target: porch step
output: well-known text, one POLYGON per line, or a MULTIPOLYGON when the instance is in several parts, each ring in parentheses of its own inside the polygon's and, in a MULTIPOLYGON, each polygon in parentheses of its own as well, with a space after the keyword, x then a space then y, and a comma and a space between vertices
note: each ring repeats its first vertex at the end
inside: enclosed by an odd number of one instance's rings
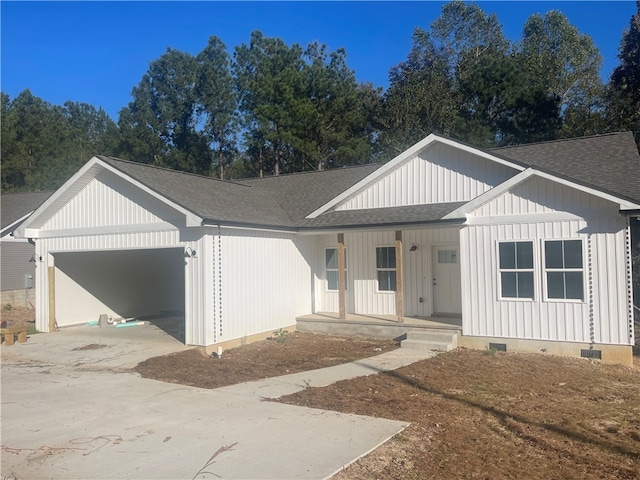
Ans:
POLYGON ((457 333, 453 332, 443 332, 428 330, 411 330, 407 332, 406 339, 401 341, 401 347, 419 350, 426 350, 449 351, 457 347, 457 333))

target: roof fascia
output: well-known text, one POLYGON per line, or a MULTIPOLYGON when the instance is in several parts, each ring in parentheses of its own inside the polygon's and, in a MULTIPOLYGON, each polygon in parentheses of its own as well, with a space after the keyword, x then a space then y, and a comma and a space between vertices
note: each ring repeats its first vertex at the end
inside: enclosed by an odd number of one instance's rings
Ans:
POLYGON ((619 205, 621 210, 631 210, 640 208, 640 204, 631 202, 620 197, 589 187, 581 185, 575 182, 570 181, 539 170, 533 169, 535 175, 539 176, 546 179, 595 196, 619 205))
POLYGON ((202 227, 214 227, 241 230, 263 231, 267 232, 290 233, 296 233, 299 229, 295 227, 271 225, 267 225, 250 223, 227 221, 205 218, 202 222, 202 227))
POLYGON ((425 228, 434 228, 449 227, 458 225, 462 226, 466 220, 463 216, 462 218, 455 218, 425 221, 405 222, 392 222, 380 224, 347 225, 335 226, 311 227, 300 227, 298 231, 299 235, 311 235, 332 234, 338 232, 352 231, 350 232, 362 231, 405 230, 425 228))
POLYGON ((434 143, 440 143, 455 148, 509 167, 522 172, 526 167, 481 150, 432 133, 385 164, 348 189, 305 217, 310 219, 315 218, 341 203, 365 187, 384 176, 396 168, 401 164, 425 150, 434 143))
POLYGON ((36 209, 14 233, 17 236, 22 237, 27 236, 32 237, 34 232, 44 221, 38 225, 37 221, 47 213, 52 207, 69 199, 71 195, 67 193, 72 185, 79 185, 86 186, 92 179, 96 177, 99 170, 99 163, 104 163, 94 156, 81 168, 36 209))
POLYGON ((94 156, 79 170, 57 190, 39 207, 35 210, 15 232, 15 236, 36 238, 38 234, 38 228, 54 213, 49 211, 57 206, 56 205, 65 203, 73 197, 77 191, 83 188, 104 171, 108 171, 120 177, 178 211, 184 214, 186 218, 186 226, 191 227, 201 225, 203 219, 188 210, 156 192, 118 169, 113 167, 96 156, 94 156), (74 191, 70 190, 72 186, 81 187, 74 191))
POLYGON ((619 197, 588 187, 576 183, 533 168, 529 168, 494 188, 484 193, 453 211, 443 217, 443 219, 449 219, 458 218, 464 216, 515 187, 515 186, 534 176, 546 179, 564 186, 578 190, 603 199, 619 205, 620 210, 630 210, 639 209, 640 205, 629 202, 619 197))
POLYGON ((31 211, 15 221, 8 225, 0 231, 0 237, 4 237, 5 236, 12 231, 19 227, 21 223, 29 217, 33 212, 34 211, 31 211))
POLYGON ((185 215, 187 227, 197 227, 201 226, 204 219, 180 205, 170 200, 170 199, 150 188, 143 183, 137 180, 109 164, 99 159, 97 159, 103 166, 107 170, 119 176, 165 204, 185 215))
POLYGON ((527 169, 512 177, 501 184, 489 190, 451 212, 442 218, 447 219, 465 217, 470 212, 478 208, 508 191, 532 176, 533 172, 532 169, 527 169))

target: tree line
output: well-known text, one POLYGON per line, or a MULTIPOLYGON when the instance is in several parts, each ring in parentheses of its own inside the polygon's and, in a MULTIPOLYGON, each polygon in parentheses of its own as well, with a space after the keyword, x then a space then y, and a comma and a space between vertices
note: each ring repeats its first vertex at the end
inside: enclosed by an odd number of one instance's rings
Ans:
POLYGON ((482 147, 493 147, 632 129, 640 145, 640 0, 620 43, 619 64, 605 85, 598 76, 603 60, 592 38, 579 32, 559 10, 528 17, 519 42, 508 41, 495 14, 488 15, 477 5, 456 1, 443 5, 441 13, 427 29, 415 28, 408 57, 389 71, 389 87, 384 91, 368 83, 359 83, 348 65, 345 49, 330 51, 321 43, 286 45, 281 39, 266 37, 259 31, 252 32, 248 43, 236 46, 231 55, 223 41, 213 35, 201 52, 195 55, 170 48, 153 62, 131 93, 132 101, 120 110, 117 124, 102 109, 70 100, 61 106, 52 105, 25 90, 13 99, 1 93, 2 192, 55 189, 93 155, 98 153, 219 178, 234 178, 316 170, 388 160, 433 131, 482 147))

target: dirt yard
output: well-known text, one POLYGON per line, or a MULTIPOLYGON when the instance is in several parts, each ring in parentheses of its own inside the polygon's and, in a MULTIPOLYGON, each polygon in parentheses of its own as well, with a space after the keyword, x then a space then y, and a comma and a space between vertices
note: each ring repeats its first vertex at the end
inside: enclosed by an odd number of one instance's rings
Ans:
POLYGON ((0 307, 0 324, 3 328, 9 326, 17 326, 28 325, 29 327, 28 334, 33 334, 36 332, 35 325, 35 310, 23 307, 15 307, 10 304, 5 304, 0 307))
POLYGON ((488 352, 459 349, 395 371, 337 383, 326 388, 311 388, 279 400, 286 403, 408 421, 412 424, 403 432, 335 477, 339 480, 370 479, 529 478, 550 479, 640 479, 640 370, 603 364, 581 359, 570 359, 539 355, 488 352))
MULTIPOLYGON (((546 356, 459 349, 394 371, 341 382, 324 388, 311 388, 278 400, 286 403, 401 420, 412 422, 407 429, 336 476, 336 480, 509 478, 546 479, 640 479, 640 358, 636 357, 636 369, 603 364, 593 361, 546 356)), ((225 351, 221 358, 204 357, 197 349, 143 361, 135 370, 145 377, 170 382, 209 388, 339 364, 398 348, 394 342, 293 333, 281 342, 276 338, 225 351)), ((2 311, 2 319, 19 322, 16 312, 2 311)))
POLYGON ((295 332, 282 336, 225 351, 220 358, 204 356, 198 349, 189 350, 166 356, 152 358, 139 364, 134 370, 144 377, 169 382, 207 388, 216 388, 237 383, 300 372, 346 363, 398 348, 399 344, 390 340, 372 339, 349 339, 341 337, 295 332))

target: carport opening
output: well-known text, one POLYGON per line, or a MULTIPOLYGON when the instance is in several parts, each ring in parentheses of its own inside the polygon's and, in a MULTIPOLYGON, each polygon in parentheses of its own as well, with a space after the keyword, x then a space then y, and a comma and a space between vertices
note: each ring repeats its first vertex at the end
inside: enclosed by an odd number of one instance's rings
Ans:
POLYGON ((168 248, 60 253, 55 254, 56 277, 55 282, 55 307, 58 326, 75 325, 97 320, 101 314, 124 318, 135 317, 149 322, 184 343, 185 339, 184 313, 185 307, 185 290, 184 259, 182 248, 168 248))

